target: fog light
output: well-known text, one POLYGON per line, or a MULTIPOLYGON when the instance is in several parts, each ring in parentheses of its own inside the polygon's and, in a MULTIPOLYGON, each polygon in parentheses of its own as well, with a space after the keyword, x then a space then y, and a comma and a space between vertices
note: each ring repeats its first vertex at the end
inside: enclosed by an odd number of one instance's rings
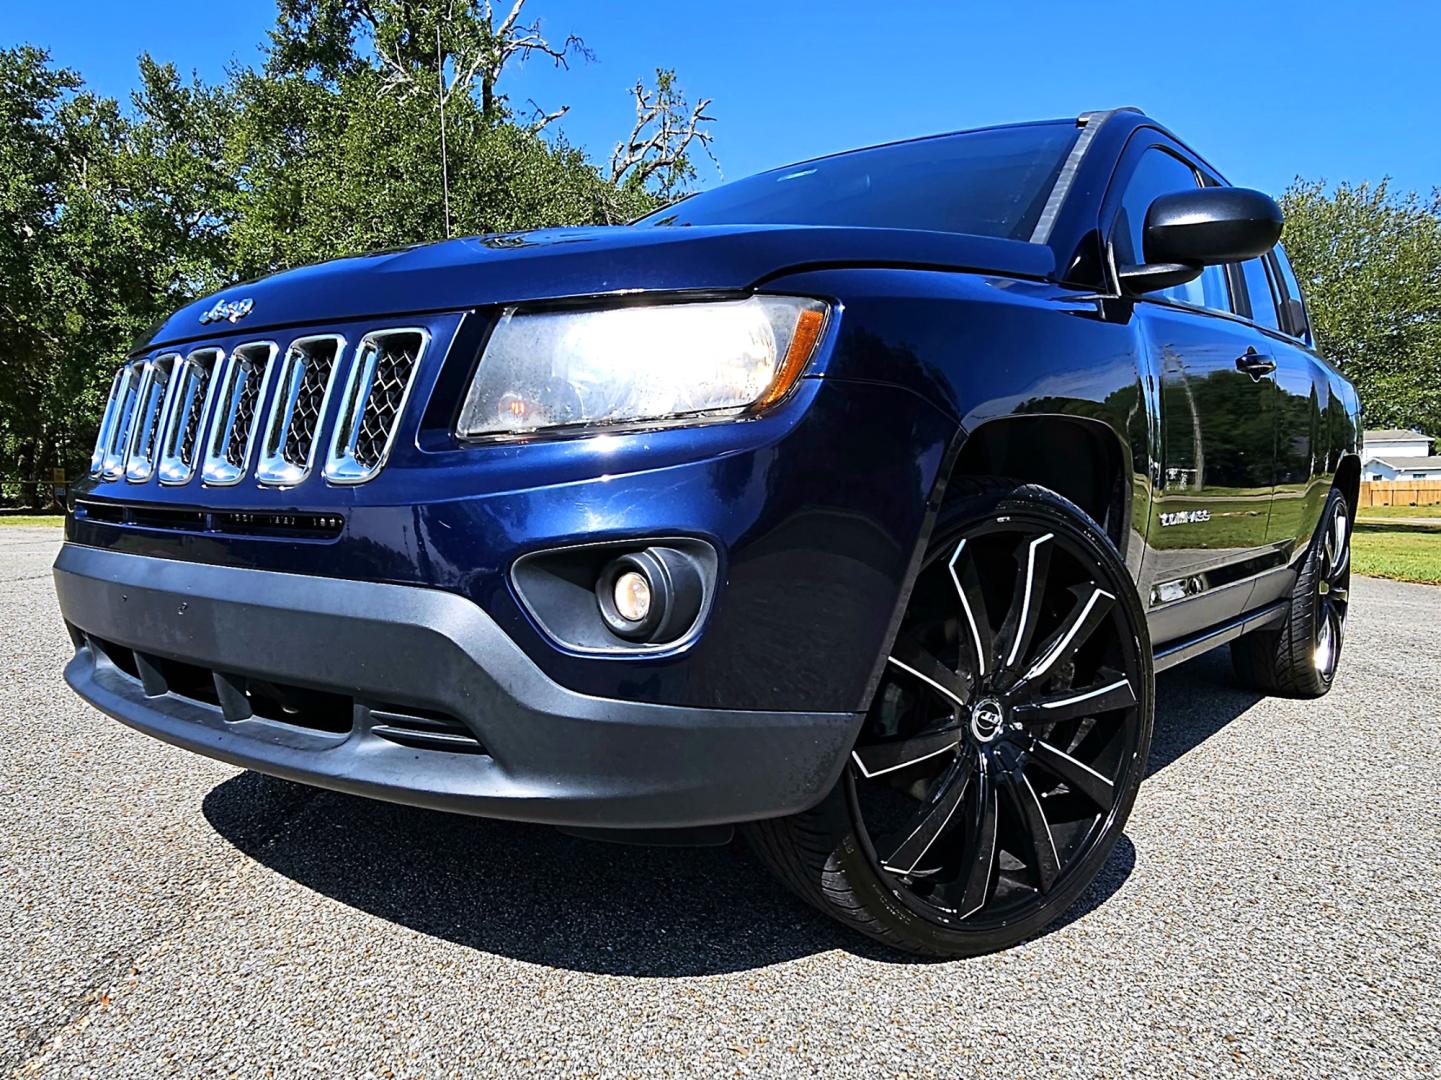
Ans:
POLYGON ((611 633, 625 640, 658 644, 677 641, 697 623, 705 593, 703 569, 696 557, 686 551, 666 545, 656 545, 617 556, 604 566, 595 582, 595 594, 602 620, 611 633))
POLYGON ((614 588, 614 600, 617 613, 627 621, 638 623, 645 621, 650 614, 652 596, 650 584, 642 574, 634 570, 627 570, 617 577, 614 588))

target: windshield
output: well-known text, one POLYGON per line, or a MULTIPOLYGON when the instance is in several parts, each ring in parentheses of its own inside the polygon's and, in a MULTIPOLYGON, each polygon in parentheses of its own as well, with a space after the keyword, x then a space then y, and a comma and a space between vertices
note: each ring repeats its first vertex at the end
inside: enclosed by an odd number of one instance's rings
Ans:
POLYGON ((838 225, 943 231, 1028 240, 1078 133, 1074 122, 1053 122, 945 135, 845 153, 755 175, 684 199, 636 222, 644 226, 746 224, 838 225))

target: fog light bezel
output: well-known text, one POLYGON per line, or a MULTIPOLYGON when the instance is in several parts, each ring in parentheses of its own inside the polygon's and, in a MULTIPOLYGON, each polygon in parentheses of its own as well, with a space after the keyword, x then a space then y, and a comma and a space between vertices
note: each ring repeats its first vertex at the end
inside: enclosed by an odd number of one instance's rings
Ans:
POLYGON ((720 553, 712 540, 665 533, 645 538, 597 540, 532 551, 515 560, 510 573, 513 594, 534 625, 552 645, 572 655, 659 658, 689 647, 700 633, 713 606, 717 584, 721 577, 720 553), (613 622, 604 617, 604 591, 614 589, 613 562, 648 551, 663 563, 664 570, 654 570, 650 578, 654 590, 657 575, 667 572, 682 601, 671 605, 666 617, 647 634, 637 624, 627 621, 613 622))

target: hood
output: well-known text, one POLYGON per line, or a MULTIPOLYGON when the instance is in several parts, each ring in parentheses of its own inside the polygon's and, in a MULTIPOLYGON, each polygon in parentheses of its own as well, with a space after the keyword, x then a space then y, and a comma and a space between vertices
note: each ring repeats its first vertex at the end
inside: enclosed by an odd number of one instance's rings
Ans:
POLYGON ((466 238, 343 259, 298 268, 230 288, 181 308, 151 335, 149 345, 168 344, 212 336, 229 324, 201 323, 201 316, 219 303, 252 302, 240 326, 249 329, 639 291, 746 289, 787 270, 821 266, 899 266, 990 271, 1040 279, 1055 270, 1050 248, 1025 242, 950 233, 844 227, 786 226, 616 227, 560 229, 466 238))

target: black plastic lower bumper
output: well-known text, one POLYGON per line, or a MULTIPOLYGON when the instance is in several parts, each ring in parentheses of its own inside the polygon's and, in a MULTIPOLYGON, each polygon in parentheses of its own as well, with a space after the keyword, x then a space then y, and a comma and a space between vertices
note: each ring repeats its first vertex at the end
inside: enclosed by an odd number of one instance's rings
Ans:
POLYGON ((670 828, 753 820, 796 812, 818 802, 837 779, 861 719, 856 714, 736 711, 669 706, 580 695, 553 682, 473 603, 452 593, 410 586, 320 578, 161 559, 65 544, 54 568, 61 609, 76 636, 77 654, 66 669, 67 682, 85 699, 124 723, 166 741, 240 766, 336 790, 420 806, 523 821, 601 828, 670 828), (324 730, 292 722, 284 714, 243 716, 190 686, 165 681, 167 670, 203 671, 312 691, 354 705, 347 728, 324 730), (473 736, 465 752, 405 745, 379 734, 381 709, 396 706, 453 719, 473 736), (113 646, 135 656, 142 671, 115 662, 113 646))

